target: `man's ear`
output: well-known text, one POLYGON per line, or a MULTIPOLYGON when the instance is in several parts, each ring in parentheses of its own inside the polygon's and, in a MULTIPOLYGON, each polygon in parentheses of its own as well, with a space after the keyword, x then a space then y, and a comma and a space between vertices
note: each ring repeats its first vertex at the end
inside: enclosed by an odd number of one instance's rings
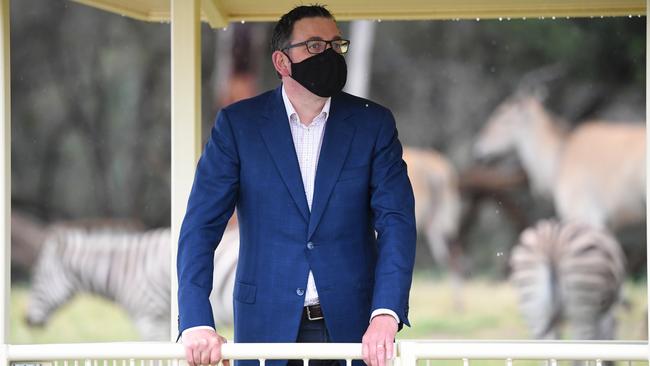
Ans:
POLYGON ((278 74, 282 77, 290 75, 291 71, 290 62, 287 55, 280 51, 275 50, 272 55, 272 61, 275 69, 278 74))

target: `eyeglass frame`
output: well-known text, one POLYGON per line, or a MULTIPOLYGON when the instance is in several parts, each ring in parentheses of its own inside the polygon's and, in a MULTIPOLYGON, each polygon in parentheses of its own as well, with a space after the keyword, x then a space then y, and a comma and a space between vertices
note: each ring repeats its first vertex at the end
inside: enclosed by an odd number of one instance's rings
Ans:
POLYGON ((331 40, 328 41, 320 39, 311 39, 301 42, 289 45, 281 49, 282 52, 286 50, 304 45, 308 53, 315 55, 325 52, 328 44, 336 52, 342 55, 346 54, 349 50, 350 40, 339 38, 331 40), (312 53, 309 48, 308 43, 310 42, 325 42, 325 48, 320 52, 316 53, 312 53), (342 42, 340 41, 347 42, 347 48, 345 52, 339 52, 334 49, 333 44, 335 42, 342 42))

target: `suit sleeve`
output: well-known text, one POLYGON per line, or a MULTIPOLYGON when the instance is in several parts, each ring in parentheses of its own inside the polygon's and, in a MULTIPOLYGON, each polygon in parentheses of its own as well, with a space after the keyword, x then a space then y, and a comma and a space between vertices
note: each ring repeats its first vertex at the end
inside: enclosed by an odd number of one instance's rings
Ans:
POLYGON ((402 323, 410 326, 408 319, 408 302, 415 256, 416 234, 413 191, 408 177, 406 164, 402 159, 402 148, 398 138, 395 122, 391 113, 386 109, 375 144, 372 166, 371 187, 371 206, 374 226, 377 233, 378 254, 373 295, 372 310, 383 308, 393 310, 398 316, 402 323))
POLYGON ((219 114, 203 153, 198 163, 186 212, 180 231, 177 260, 179 317, 179 332, 194 326, 208 326, 215 327, 209 296, 212 289, 214 252, 221 239, 228 221, 232 215, 237 201, 239 186, 239 160, 235 138, 226 111, 222 110, 219 114))

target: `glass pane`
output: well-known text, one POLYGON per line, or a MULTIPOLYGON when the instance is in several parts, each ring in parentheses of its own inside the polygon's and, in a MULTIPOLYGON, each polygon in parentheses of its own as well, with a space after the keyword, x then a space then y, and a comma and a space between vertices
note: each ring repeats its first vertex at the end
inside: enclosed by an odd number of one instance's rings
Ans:
POLYGON ((12 2, 12 191, 12 290, 10 343, 45 343, 159 339, 169 339, 169 294, 156 295, 150 284, 168 284, 169 256, 152 255, 154 251, 169 252, 169 236, 144 236, 149 229, 169 227, 170 197, 169 97, 170 93, 169 25, 140 22, 68 1, 27 1, 12 2), (148 285, 137 279, 145 271, 145 266, 153 266, 148 285), (137 262, 126 260, 137 257, 142 246, 149 248, 147 257, 137 262), (136 290, 141 296, 141 303, 132 303, 125 294, 136 290))
MULTIPOLYGON (((346 90, 387 106, 395 117, 414 192, 419 235, 409 316, 412 327, 405 327, 397 339, 528 339, 533 338, 647 340, 645 176, 645 16, 605 18, 467 20, 351 23, 339 22, 342 37, 351 39, 346 90), (521 241, 541 249, 520 253, 531 264, 513 268, 513 249, 521 241), (520 234, 548 217, 563 220, 540 228, 520 240, 520 234), (538 270, 521 274, 519 287, 512 279, 513 269, 538 270), (522 301, 517 289, 525 287, 531 296, 522 301), (570 226, 568 219, 583 221, 589 226, 570 226)), ((170 227, 170 102, 169 25, 139 22, 67 1, 24 0, 12 3, 12 156, 13 250, 12 343, 153 339, 169 339, 169 314, 156 319, 160 331, 144 335, 142 326, 131 322, 129 304, 115 304, 98 294, 75 296, 38 331, 25 324, 30 288, 37 288, 38 259, 54 241, 70 242, 81 229, 86 242, 103 243, 92 248, 107 251, 125 241, 157 242, 153 229, 170 227)), ((214 30, 202 27, 202 143, 206 144, 219 109, 281 85, 268 50, 273 23, 247 23, 214 30)), ((215 290, 211 303, 220 332, 232 339, 233 308, 232 293, 239 244, 238 223, 233 219, 215 258, 215 290)), ((110 255, 95 254, 80 264, 84 283, 119 268, 110 255)), ((281 177, 270 164, 268 185, 281 177)), ((47 308, 33 315, 32 323, 41 323, 47 308)), ((161 270, 169 263, 158 257, 161 270)))

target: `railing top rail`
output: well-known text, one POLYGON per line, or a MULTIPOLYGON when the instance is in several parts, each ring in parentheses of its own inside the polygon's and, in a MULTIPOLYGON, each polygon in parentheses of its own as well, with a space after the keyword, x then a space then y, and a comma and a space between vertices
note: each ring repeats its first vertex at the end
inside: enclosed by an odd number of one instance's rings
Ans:
POLYGON ((535 345, 544 344, 550 344, 589 345, 633 345, 648 346, 648 341, 617 340, 546 340, 524 339, 520 340, 504 339, 424 339, 401 339, 396 342, 401 343, 407 342, 408 343, 438 343, 451 344, 455 343, 464 344, 498 344, 502 345, 525 344, 531 344, 535 345))
POLYGON ((447 341, 415 341, 413 342, 401 342, 399 346, 402 354, 406 352, 416 359, 456 359, 460 358, 477 359, 496 359, 545 360, 549 359, 564 360, 611 360, 646 361, 650 358, 648 343, 642 342, 619 342, 597 341, 593 342, 573 341, 507 341, 499 342, 481 341, 477 342, 447 341))
MULTIPOLYGON (((484 341, 399 340, 397 344, 398 348, 398 355, 419 359, 540 359, 575 360, 589 359, 642 361, 649 359, 648 342, 616 342, 526 341, 484 341)), ((23 345, 4 345, 7 357, 11 361, 81 359, 183 359, 185 355, 182 344, 163 342, 117 342, 111 343, 57 344, 23 345)), ((228 359, 362 359, 361 343, 300 343, 228 343, 223 346, 223 356, 228 359)))
MULTIPOLYGON (((166 342, 117 342, 113 343, 52 344, 26 345, 7 345, 7 351, 8 359, 12 361, 25 361, 38 359, 61 360, 74 358, 87 359, 184 359, 185 353, 182 344, 166 342)), ((362 359, 362 354, 361 344, 349 343, 328 343, 324 344, 316 343, 303 344, 293 343, 229 343, 223 345, 222 352, 225 359, 297 359, 307 358, 314 359, 362 359)))

